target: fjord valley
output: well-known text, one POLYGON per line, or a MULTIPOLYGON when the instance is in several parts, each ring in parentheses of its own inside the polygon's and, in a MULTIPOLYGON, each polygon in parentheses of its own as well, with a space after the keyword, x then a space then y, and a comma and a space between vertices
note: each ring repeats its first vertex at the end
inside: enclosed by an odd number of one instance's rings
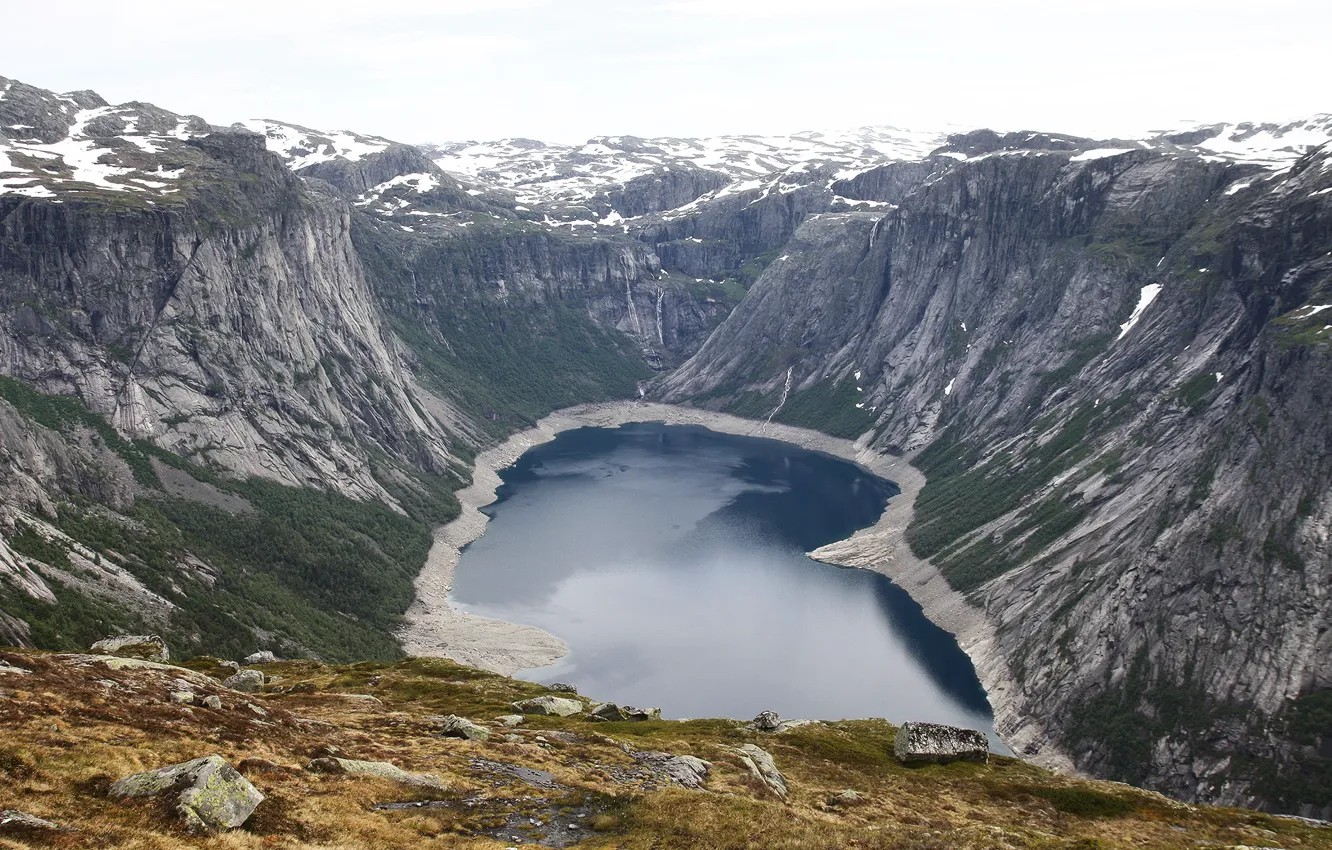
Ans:
MULTIPOLYGON (((549 846, 746 846, 745 822, 770 846, 1085 847, 1219 845, 1323 846, 1326 828, 1254 812, 1332 819, 1332 116, 1279 124, 1215 124, 1110 141, 1043 132, 863 130, 693 139, 604 136, 576 146, 524 140, 414 144, 263 119, 224 127, 137 101, 113 106, 91 90, 63 94, 0 77, 0 646, 0 711, 15 734, 0 743, 0 804, 82 829, 1 840, 76 843, 100 827, 124 847, 196 840, 150 811, 106 802, 111 779, 220 752, 268 796, 233 845, 400 846, 407 840, 512 847, 513 833, 480 821, 589 819, 606 828, 541 840, 549 846), (760 548, 778 544, 786 573, 721 569, 735 598, 780 585, 788 640, 814 642, 842 604, 826 591, 838 566, 853 567, 838 592, 890 595, 982 690, 1011 757, 910 769, 892 756, 902 722, 928 718, 842 719, 776 731, 735 721, 532 716, 514 729, 490 721, 523 699, 576 699, 503 674, 559 663, 591 671, 587 643, 611 590, 589 556, 542 551, 565 527, 557 512, 518 514, 523 487, 572 487, 566 502, 618 502, 605 477, 652 492, 652 477, 605 456, 558 471, 561 448, 581 439, 643 440, 706 427, 660 487, 686 506, 692 486, 760 548), (581 575, 581 620, 519 619, 525 590, 581 575), (152 634, 189 670, 86 655, 102 637, 152 634), (499 806, 494 777, 518 763, 549 801, 553 811, 499 806), (841 475, 864 490, 806 539, 818 485, 841 475), (406 795, 382 772, 358 781, 349 761, 438 773, 406 795), (810 569, 823 618, 800 626, 793 593, 810 569), (215 662, 260 652, 256 691, 215 662), (484 737, 439 737, 446 715, 491 724, 484 737), (718 448, 758 436, 792 445, 755 454, 718 448), (693 787, 680 774, 685 756, 712 764, 693 787), (829 800, 856 784, 868 803, 829 800)), ((685 510, 674 529, 619 517, 614 536, 657 557, 649 579, 686 615, 696 554, 725 536, 685 510)), ((624 645, 582 683, 589 696, 621 700, 615 671, 643 661, 624 645)), ((844 641, 847 678, 888 676, 878 652, 844 641)), ((708 687, 695 686, 666 717, 706 707, 708 687)))

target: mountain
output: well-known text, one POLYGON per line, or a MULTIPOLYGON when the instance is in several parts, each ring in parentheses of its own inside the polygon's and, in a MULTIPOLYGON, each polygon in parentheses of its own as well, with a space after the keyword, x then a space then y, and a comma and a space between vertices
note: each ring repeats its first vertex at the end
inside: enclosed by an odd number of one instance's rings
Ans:
POLYGON ((818 557, 888 571, 959 635, 990 692, 1002 732, 1026 758, 1149 786, 1191 801, 1239 803, 1327 818, 1332 782, 1328 729, 1332 477, 1327 395, 1332 281, 1332 116, 1281 124, 1199 124, 1120 141, 1035 132, 916 133, 889 129, 699 140, 603 137, 567 147, 524 140, 418 145, 261 119, 226 128, 139 102, 112 106, 92 92, 56 93, 0 78, 0 642, 75 649, 109 632, 161 631, 187 654, 242 655, 259 648, 338 661, 397 659, 396 632, 436 525, 454 516, 476 451, 561 406, 642 396, 824 430, 909 459, 925 477, 901 546, 892 529, 874 529, 818 557))

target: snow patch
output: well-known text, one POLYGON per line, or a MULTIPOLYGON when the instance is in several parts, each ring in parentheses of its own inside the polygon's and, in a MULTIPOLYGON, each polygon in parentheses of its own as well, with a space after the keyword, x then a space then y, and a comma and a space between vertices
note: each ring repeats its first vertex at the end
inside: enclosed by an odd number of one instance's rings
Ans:
POLYGON ((1153 283, 1142 287, 1139 300, 1131 316, 1127 322, 1121 325, 1121 332, 1116 339, 1123 339, 1138 322, 1144 312, 1162 291, 1162 285, 1153 283))
POLYGON ((1105 148, 1101 149, 1095 149, 1086 151, 1070 158, 1070 162, 1082 162, 1111 157, 1131 152, 1135 149, 1113 148, 1105 148))

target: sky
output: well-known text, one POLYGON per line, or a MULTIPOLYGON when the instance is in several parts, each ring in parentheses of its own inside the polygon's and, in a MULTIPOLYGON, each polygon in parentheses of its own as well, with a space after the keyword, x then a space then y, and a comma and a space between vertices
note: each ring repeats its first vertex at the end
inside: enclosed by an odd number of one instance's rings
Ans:
POLYGON ((220 125, 251 117, 274 118, 323 130, 348 129, 415 143, 522 137, 577 143, 596 135, 684 136, 842 129, 883 124, 922 130, 954 128, 1037 129, 1106 138, 1177 126, 1182 121, 1283 121, 1332 110, 1327 34, 1332 31, 1332 3, 1327 0, 1065 0, 932 0, 400 0, 297 2, 270 0, 188 3, 153 0, 68 0, 57 5, 0 0, 0 75, 59 91, 93 88, 113 103, 140 99, 220 125))

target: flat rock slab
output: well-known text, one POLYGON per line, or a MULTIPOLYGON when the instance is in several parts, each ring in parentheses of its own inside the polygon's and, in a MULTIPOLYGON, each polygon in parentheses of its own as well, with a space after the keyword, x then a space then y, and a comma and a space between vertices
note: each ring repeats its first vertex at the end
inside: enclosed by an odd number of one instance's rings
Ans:
POLYGON ((262 672, 255 670, 245 669, 234 674, 222 682, 223 686, 239 692, 254 693, 262 690, 265 680, 262 672))
POLYGON ((472 769, 477 772, 488 775, 518 780, 530 786, 544 790, 562 789, 566 787, 558 783, 555 776, 549 772, 517 765, 483 759, 474 759, 471 763, 472 769))
POLYGON ((0 810, 0 835, 20 836, 65 831, 58 825, 45 819, 16 810, 0 810))
POLYGON ((123 778, 112 785, 108 794, 114 799, 153 798, 168 795, 174 798, 174 809, 190 829, 203 832, 216 832, 241 826, 264 798, 254 786, 220 756, 212 755, 123 778))
POLYGON ((307 769, 314 772, 338 775, 360 775, 386 779, 404 784, 442 789, 448 788, 436 775, 410 773, 397 766, 387 762, 375 762, 333 757, 315 758, 307 765, 307 769))
POLYGON ((517 712, 524 714, 564 716, 569 716, 582 712, 585 708, 580 700, 550 696, 541 696, 512 703, 511 707, 517 712))
POLYGON ((379 803, 371 807, 376 810, 400 811, 418 809, 446 809, 474 814, 480 817, 476 832, 514 846, 537 846, 555 848, 565 848, 583 841, 594 834, 586 824, 595 815, 607 813, 610 804, 598 801, 590 803, 578 796, 561 800, 532 796, 512 798, 478 796, 459 801, 451 800, 379 803))
POLYGON ((977 730, 932 723, 906 722, 898 730, 894 747, 896 757, 904 763, 946 763, 956 761, 969 761, 988 763, 988 739, 984 733, 977 730))

